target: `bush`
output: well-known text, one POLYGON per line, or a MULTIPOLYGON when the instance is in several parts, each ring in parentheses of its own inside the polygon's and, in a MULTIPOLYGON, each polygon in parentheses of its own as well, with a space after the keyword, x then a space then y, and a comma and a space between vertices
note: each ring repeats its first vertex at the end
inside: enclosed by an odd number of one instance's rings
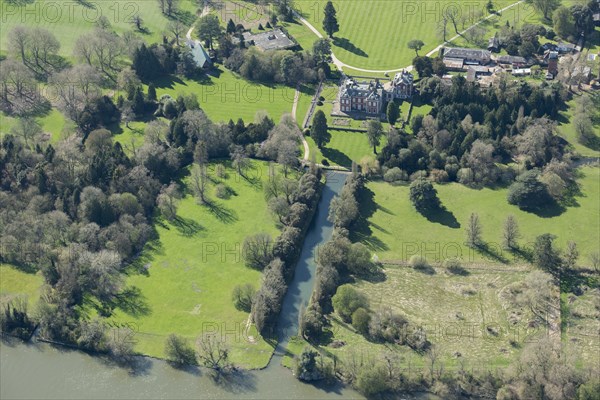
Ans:
POLYGON ((169 362, 180 366, 185 365, 196 365, 197 363, 196 354, 193 348, 186 340, 179 336, 174 334, 172 334, 167 337, 165 344, 165 354, 169 362))
POLYGON ((356 331, 365 336, 369 334, 369 323, 371 319, 369 312, 365 308, 359 307, 361 308, 356 309, 352 315, 352 325, 356 330, 356 331))
POLYGON ((317 103, 317 106, 323 106, 324 105, 323 101, 319 100, 317 103))
POLYGON ((386 378, 388 374, 382 366, 371 365, 364 365, 360 370, 356 382, 356 389, 369 398, 380 394, 390 389, 390 385, 386 378))
POLYGON ((349 285, 343 285, 338 288, 336 293, 332 298, 332 303, 336 312, 338 313, 345 322, 350 322, 352 314, 359 308, 368 308, 368 302, 365 296, 349 285))
POLYGON ((326 100, 325 99, 323 96, 320 96, 318 100, 322 102, 326 100))
POLYGON ((322 165, 327 166, 329 166, 330 165, 327 159, 322 159, 322 165))
POLYGON ((215 189, 216 193, 216 196, 221 199, 225 199, 229 197, 229 191, 227 187, 223 184, 218 184, 215 189))
POLYGON ((424 257, 417 255, 412 255, 409 261, 410 266, 414 268, 415 269, 425 269, 429 267, 429 265, 427 261, 424 257))
POLYGON ((461 275, 466 273, 466 271, 462 266, 460 260, 457 258, 449 258, 444 261, 444 266, 449 272, 454 274, 461 275))
POLYGON ((406 181, 408 180, 408 176, 407 172, 397 167, 394 167, 385 172, 384 176, 384 180, 391 183, 394 182, 402 181, 406 181))

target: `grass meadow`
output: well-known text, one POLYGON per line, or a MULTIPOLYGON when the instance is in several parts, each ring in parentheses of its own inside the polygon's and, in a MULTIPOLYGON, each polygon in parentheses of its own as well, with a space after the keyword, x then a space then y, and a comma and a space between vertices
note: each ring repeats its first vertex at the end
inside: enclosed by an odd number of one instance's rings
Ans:
POLYGON ((515 216, 521 232, 520 245, 530 247, 538 234, 549 233, 557 236, 556 245, 563 250, 570 239, 577 243, 581 256, 581 262, 585 264, 590 253, 597 250, 600 237, 597 222, 600 217, 600 169, 596 167, 579 168, 582 177, 578 180, 581 194, 575 196, 571 205, 563 209, 555 209, 543 215, 522 211, 517 207, 507 203, 507 188, 492 188, 475 189, 456 183, 436 185, 439 197, 446 210, 426 217, 416 211, 410 202, 408 185, 395 186, 381 181, 370 182, 360 201, 362 219, 355 231, 354 239, 365 243, 380 260, 406 261, 415 253, 421 254, 433 262, 440 262, 449 257, 462 256, 464 261, 487 264, 516 263, 522 262, 516 255, 501 249, 502 228, 505 218, 510 214, 515 216), (483 239, 489 246, 487 250, 473 250, 464 245, 466 238, 464 229, 472 211, 478 214, 482 225, 483 239))
POLYGON ((30 311, 37 303, 41 293, 41 289, 44 283, 43 278, 40 273, 29 273, 8 264, 0 264, 0 304, 5 301, 9 301, 16 297, 23 297, 27 299, 30 311))
POLYGON ((267 232, 274 237, 279 233, 274 220, 268 211, 261 184, 267 179, 268 164, 263 162, 252 162, 252 168, 248 173, 249 179, 242 178, 226 163, 226 178, 216 178, 213 163, 208 170, 212 181, 208 190, 211 205, 199 205, 191 194, 187 193, 178 206, 177 217, 173 222, 158 220, 155 225, 159 239, 148 243, 139 260, 128 269, 127 284, 138 289, 137 306, 130 307, 128 313, 119 309, 112 319, 116 323, 127 323, 137 327, 135 351, 152 356, 163 357, 164 341, 169 334, 176 333, 193 341, 204 332, 215 332, 230 346, 232 362, 247 368, 259 368, 266 365, 272 353, 272 347, 260 338, 253 327, 245 328, 249 314, 235 309, 231 297, 232 289, 239 284, 251 283, 257 290, 261 281, 261 272, 247 268, 241 256, 241 249, 246 236, 259 232, 267 232), (229 199, 218 199, 215 194, 216 183, 226 184, 230 195, 229 199))
POLYGON ((224 69, 219 69, 217 73, 200 80, 182 79, 172 76, 155 81, 158 98, 166 93, 176 98, 178 94, 195 94, 202 108, 213 122, 227 122, 231 119, 243 118, 246 123, 252 122, 257 111, 267 111, 272 118, 277 122, 284 113, 291 113, 294 99, 295 89, 282 85, 267 85, 250 82, 245 80, 231 71, 224 69))
MULTIPOLYGON (((158 2, 154 0, 144 0, 84 1, 78 2, 68 1, 48 2, 40 0, 27 1, 21 6, 16 6, 14 1, 0 0, 0 8, 2 16, 2 28, 0 34, 0 53, 5 53, 8 49, 8 33, 16 25, 31 25, 47 29, 53 33, 61 44, 60 54, 64 57, 71 58, 76 40, 82 35, 93 31, 95 24, 101 16, 105 16, 115 31, 120 34, 134 29, 130 21, 133 16, 137 14, 141 16, 145 30, 137 33, 144 40, 149 43, 161 42, 169 20, 166 16, 161 13, 158 2)), ((179 12, 175 17, 188 25, 192 24, 196 17, 197 4, 192 0, 180 0, 179 5, 179 12)))

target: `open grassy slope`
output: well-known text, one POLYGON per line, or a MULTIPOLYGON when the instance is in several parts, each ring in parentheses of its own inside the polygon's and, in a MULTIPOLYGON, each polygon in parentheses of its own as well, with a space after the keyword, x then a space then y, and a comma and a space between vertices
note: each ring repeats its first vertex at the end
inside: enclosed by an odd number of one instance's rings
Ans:
MULTIPOLYGON (((56 37, 61 44, 60 54, 68 58, 72 56, 73 48, 78 37, 94 30, 95 24, 101 16, 105 16, 117 33, 134 30, 130 20, 136 14, 141 16, 145 31, 137 33, 148 43, 160 42, 169 20, 166 16, 161 13, 158 2, 150 0, 82 1, 66 2, 47 2, 42 0, 24 1, 22 6, 15 6, 16 1, 0 0, 0 8, 2 16, 2 27, 0 31, 0 53, 6 52, 8 48, 8 33, 14 26, 21 25, 37 26, 50 30, 56 37)), ((189 0, 180 0, 177 18, 191 25, 196 16, 196 2, 189 0)))
POLYGON ((213 206, 198 205, 196 199, 189 194, 178 205, 178 218, 175 222, 157 221, 158 240, 148 244, 139 261, 130 269, 127 284, 140 289, 140 307, 135 308, 137 312, 118 312, 113 319, 117 322, 134 324, 137 328, 135 350, 148 355, 162 357, 165 339, 171 333, 177 333, 193 341, 204 332, 216 331, 229 345, 233 362, 244 367, 253 368, 263 367, 270 357, 272 348, 257 335, 254 329, 246 330, 248 314, 235 309, 231 297, 232 288, 239 284, 251 283, 256 289, 260 286, 261 272, 246 268, 240 254, 245 236, 259 232, 267 232, 276 237, 278 231, 266 205, 261 185, 267 178, 267 163, 253 162, 253 169, 248 173, 250 180, 243 179, 228 167, 227 177, 221 182, 230 188, 231 195, 230 199, 218 199, 214 193, 216 182, 222 181, 214 174, 214 163, 209 170, 211 178, 216 180, 209 186, 209 196, 213 206))
POLYGON ((357 229, 355 239, 366 243, 381 260, 394 260, 407 261, 411 255, 421 251, 431 262, 442 261, 446 258, 462 254, 464 261, 496 263, 514 261, 514 255, 501 249, 502 227, 507 215, 512 214, 516 217, 522 236, 520 243, 530 247, 537 235, 551 233, 557 236, 557 245, 564 249, 568 241, 572 240, 576 242, 583 259, 598 248, 600 240, 600 169, 596 167, 580 168, 582 177, 579 181, 582 195, 575 197, 575 204, 563 210, 555 210, 555 214, 539 215, 522 211, 506 202, 507 189, 474 189, 455 183, 436 186, 440 200, 446 208, 446 212, 426 217, 417 212, 409 201, 409 185, 394 186, 381 181, 369 183, 361 202, 361 216, 367 219, 357 229), (478 213, 483 229, 483 240, 490 244, 490 253, 475 251, 465 246, 465 226, 472 211, 478 213))

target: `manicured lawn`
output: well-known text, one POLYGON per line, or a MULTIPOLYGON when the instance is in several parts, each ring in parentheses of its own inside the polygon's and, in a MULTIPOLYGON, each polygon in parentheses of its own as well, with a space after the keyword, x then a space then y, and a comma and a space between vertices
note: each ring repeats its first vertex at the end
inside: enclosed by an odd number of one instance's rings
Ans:
MULTIPOLYGON (((272 347, 261 339, 253 328, 246 332, 247 313, 236 310, 231 300, 232 289, 239 284, 249 283, 258 289, 261 279, 261 272, 246 267, 241 256, 241 249, 245 237, 258 232, 269 232, 274 238, 278 233, 273 217, 268 212, 261 184, 269 177, 267 163, 253 162, 253 169, 247 174, 254 178, 249 181, 238 176, 232 168, 227 168, 227 176, 222 182, 230 188, 232 194, 229 199, 218 199, 215 195, 215 183, 210 184, 209 197, 214 203, 213 207, 199 205, 189 193, 178 205, 178 219, 173 224, 159 219, 155 225, 159 239, 148 244, 135 268, 131 267, 127 284, 139 288, 141 292, 140 302, 147 304, 147 312, 133 313, 117 312, 113 320, 124 323, 129 322, 138 327, 136 351, 152 356, 163 357, 164 339, 171 333, 177 333, 193 341, 204 332, 217 331, 230 347, 233 362, 244 367, 256 368, 265 366, 272 352, 272 347), (143 270, 142 266, 147 266, 147 275, 136 271, 143 270)), ((212 163, 209 172, 211 178, 219 182, 212 163)))
POLYGON ((300 88, 300 96, 296 112, 296 116, 298 124, 301 128, 304 120, 310 108, 312 101, 316 88, 312 86, 302 85, 300 88))
MULTIPOLYGON (((369 143, 365 133, 361 132, 341 131, 337 131, 331 130, 330 132, 332 137, 330 142, 321 150, 318 149, 312 138, 308 137, 306 138, 309 144, 311 155, 315 154, 315 159, 317 163, 322 163, 324 158, 332 165, 337 165, 350 168, 353 160, 358 163, 365 157, 375 157, 373 150, 369 143)), ((385 143, 386 138, 382 138, 382 144, 377 148, 380 149, 385 143)))
MULTIPOLYGON (((436 33, 436 26, 443 11, 452 2, 445 0, 436 3, 424 2, 397 2, 380 0, 368 1, 358 1, 342 0, 335 3, 340 29, 335 35, 333 50, 338 58, 349 65, 362 68, 380 70, 401 68, 410 65, 414 56, 414 51, 407 48, 407 43, 413 39, 421 39, 425 44, 420 54, 425 54, 442 42, 436 33)), ((297 0, 296 6, 311 23, 324 34, 322 27, 323 11, 326 1, 297 0)), ((503 0, 493 2, 498 9, 513 2, 503 0)), ((473 8, 485 9, 486 1, 481 1, 480 4, 474 3, 473 8)), ((460 6, 462 12, 468 12, 471 5, 460 6)), ((450 26, 449 32, 454 32, 450 26)))
MULTIPOLYGON (((88 2, 47 2, 40 0, 35 0, 21 7, 15 7, 13 2, 6 0, 0 0, 0 8, 2 12, 2 28, 0 34, 0 49, 8 49, 8 34, 13 27, 19 25, 25 25, 41 27, 49 30, 53 33, 61 44, 60 54, 68 58, 72 56, 73 48, 78 37, 92 31, 100 16, 105 16, 109 21, 113 29, 120 34, 134 29, 129 19, 138 13, 142 18, 146 32, 137 34, 148 43, 160 42, 169 19, 161 13, 157 1, 137 0, 96 1, 88 2)), ((192 0, 180 0, 179 5, 179 19, 190 25, 194 20, 197 7, 196 2, 192 0)))
POLYGON ((19 296, 27 298, 30 312, 38 301, 41 293, 41 288, 44 283, 44 281, 40 273, 35 274, 31 273, 27 273, 17 268, 7 264, 0 264, 0 302, 7 301, 19 296))
POLYGON ((446 208, 446 212, 430 216, 430 220, 416 211, 410 202, 408 185, 394 186, 381 181, 369 183, 361 202, 361 215, 369 221, 357 227, 354 239, 364 242, 382 260, 394 260, 407 261, 412 254, 421 252, 432 262, 439 262, 460 254, 466 262, 514 262, 514 255, 501 249, 502 227, 507 215, 512 214, 516 217, 522 236, 519 243, 530 248, 537 235, 551 233, 557 236, 556 245, 563 250, 568 240, 572 240, 577 243, 581 256, 581 262, 586 264, 589 253, 597 250, 600 239, 600 228, 598 224, 600 216, 600 169, 596 167, 587 167, 579 170, 583 176, 579 181, 582 195, 575 197, 575 204, 556 215, 541 216, 520 210, 506 201, 507 189, 474 189, 455 183, 436 186, 440 200, 446 208), (482 254, 465 246, 465 226, 472 211, 478 213, 483 229, 483 240, 489 243, 491 252, 482 254))
POLYGON ((235 121, 239 118, 243 118, 246 123, 252 122, 257 111, 264 110, 277 122, 284 113, 291 113, 293 104, 295 89, 281 85, 268 86, 247 81, 228 70, 221 68, 218 77, 210 76, 201 81, 171 77, 156 82, 157 97, 168 94, 176 98, 178 94, 189 93, 196 94, 201 107, 214 122, 228 122, 230 118, 235 121))

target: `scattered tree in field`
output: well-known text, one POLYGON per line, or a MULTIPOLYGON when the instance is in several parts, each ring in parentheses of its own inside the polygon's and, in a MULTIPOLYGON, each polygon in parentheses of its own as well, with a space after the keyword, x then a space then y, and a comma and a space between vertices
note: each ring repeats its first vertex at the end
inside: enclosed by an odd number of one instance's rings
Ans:
POLYGON ((421 50, 424 45, 424 43, 422 40, 416 39, 412 39, 414 40, 410 40, 407 45, 408 48, 414 50, 417 57, 419 56, 418 52, 421 50))
POLYGON ((262 271, 271 261, 273 258, 273 243, 270 235, 266 233, 259 233, 248 237, 244 240, 243 247, 243 255, 247 266, 254 269, 262 271))
POLYGON ((322 110, 318 110, 315 114, 313 120, 311 128, 311 136, 317 145, 318 148, 321 149, 330 141, 331 135, 328 130, 327 120, 325 114, 322 110))
POLYGON ((401 112, 399 106, 396 102, 392 100, 388 103, 386 111, 387 119, 389 124, 393 126, 394 126, 400 117, 401 116, 401 112))
POLYGON ((232 292, 232 298, 235 308, 241 311, 247 312, 251 312, 252 301, 256 291, 251 284, 245 284, 243 285, 236 285, 232 292))
POLYGON ((229 350, 225 343, 216 335, 204 335, 203 337, 199 338, 197 342, 199 347, 198 358, 204 366, 215 370, 219 372, 228 372, 233 366, 229 360, 229 350))
POLYGON ((180 195, 177 184, 172 183, 161 191, 161 192, 157 198, 157 204, 162 214, 166 219, 170 221, 175 219, 176 217, 177 206, 180 195))
POLYGON ((175 334, 170 334, 165 341, 165 354, 169 362, 177 366, 192 365, 197 364, 196 354, 192 346, 183 338, 175 334))
POLYGON ((383 135, 383 127, 380 121, 376 120, 369 120, 367 128, 367 137, 371 146, 373 147, 374 154, 377 154, 376 148, 380 143, 381 138, 383 135))
POLYGON ((560 0, 530 0, 535 9, 542 13, 544 18, 547 20, 549 19, 552 13, 560 4, 560 0))
POLYGON ((131 22, 139 32, 143 31, 143 21, 142 17, 138 14, 136 14, 131 17, 131 22))
POLYGON ((482 241, 482 230, 480 221, 477 213, 471 213, 468 223, 466 227, 467 244, 471 247, 476 247, 480 246, 483 242, 482 241))
POLYGON ((339 24, 336 15, 336 11, 331 1, 328 1, 325 6, 324 11, 323 28, 331 39, 335 33, 339 31, 339 24))
POLYGON ((24 140, 25 146, 29 147, 35 143, 36 139, 42 132, 41 126, 34 118, 30 117, 24 117, 19 119, 16 125, 11 129, 11 133, 16 136, 20 137, 24 140))
POLYGON ((568 241, 567 246, 563 259, 564 259, 564 265, 565 269, 573 269, 576 265, 577 261, 579 257, 579 252, 576 243, 573 241, 568 241))
POLYGON ((235 146, 231 154, 232 165, 236 170, 239 175, 243 177, 245 176, 245 170, 251 166, 250 161, 244 149, 240 146, 235 146))
POLYGON ((208 179, 206 171, 206 167, 203 165, 193 165, 191 172, 191 179, 192 189, 194 193, 197 197, 199 203, 203 204, 207 203, 206 194, 206 190, 208 183, 208 179))
POLYGON ((167 25, 167 31, 171 33, 172 33, 175 38, 176 42, 176 45, 179 46, 180 44, 179 40, 185 33, 187 28, 185 25, 178 20, 173 20, 175 21, 170 21, 167 25))
POLYGON ((412 182, 410 186, 410 199, 417 210, 422 213, 429 212, 439 209, 441 205, 439 198, 437 196, 437 192, 429 180, 421 178, 412 182))
POLYGON ((338 313, 345 322, 350 322, 353 313, 360 308, 368 308, 368 302, 365 296, 349 285, 343 285, 338 288, 336 293, 332 298, 332 303, 336 312, 338 313))
POLYGON ((550 234, 542 234, 544 235, 537 236, 535 240, 533 251, 534 264, 541 269, 552 274, 557 274, 560 270, 562 263, 559 251, 555 249, 553 243, 555 236, 550 234))
POLYGON ((512 215, 508 215, 504 223, 503 238, 503 245, 505 249, 513 249, 517 248, 517 240, 520 236, 518 225, 516 218, 512 215))

